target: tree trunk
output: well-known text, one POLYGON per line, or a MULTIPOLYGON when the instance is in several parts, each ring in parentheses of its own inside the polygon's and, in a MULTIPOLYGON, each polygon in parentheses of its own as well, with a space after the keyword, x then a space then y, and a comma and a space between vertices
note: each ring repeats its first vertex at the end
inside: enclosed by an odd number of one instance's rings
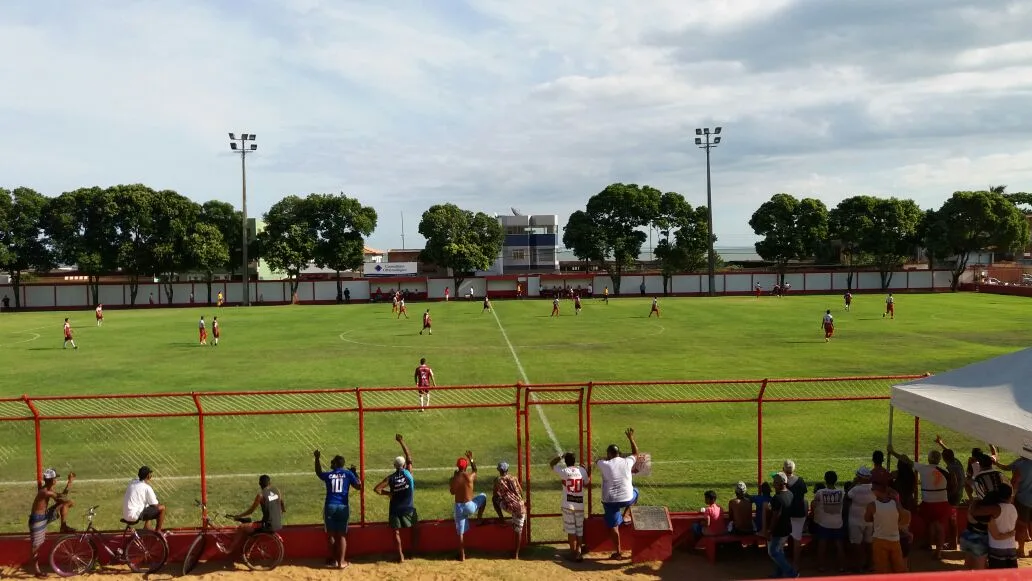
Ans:
POLYGON ((99 304, 99 276, 92 275, 88 275, 88 285, 91 290, 93 301, 92 307, 93 305, 94 307, 99 304))
POLYGON ((620 287, 622 276, 623 271, 623 267, 616 263, 614 263, 611 273, 610 277, 613 285, 613 295, 617 297, 620 293, 620 287))
POLYGON ((11 281, 12 291, 14 295, 14 300, 15 310, 20 309, 21 305, 21 270, 13 270, 11 273, 11 281))
POLYGON ((289 300, 292 302, 295 294, 296 294, 300 284, 300 277, 299 279, 300 271, 291 272, 288 268, 287 272, 290 277, 291 275, 290 289, 291 287, 291 295, 289 300))
POLYGON ((956 292, 959 285, 960 279, 961 276, 966 269, 969 258, 969 253, 966 252, 959 255, 951 272, 951 291, 956 292))
POLYGON ((466 278, 467 277, 453 275, 453 283, 454 285, 452 294, 452 298, 458 299, 460 296, 459 288, 466 278))
POLYGON ((881 287, 883 291, 888 289, 894 274, 891 269, 886 270, 885 267, 880 267, 879 273, 881 280, 881 287))
POLYGON ((172 279, 172 275, 170 274, 164 277, 163 286, 165 291, 166 297, 168 304, 172 304, 173 301, 174 291, 172 279))
POLYGON ((343 304, 343 289, 341 277, 341 271, 337 269, 336 274, 337 296, 337 304, 343 304))
POLYGON ((134 306, 137 298, 138 293, 139 281, 138 283, 139 278, 137 274, 131 274, 129 278, 130 302, 130 306, 134 306))
POLYGON ((672 275, 668 273, 662 273, 663 281, 663 292, 664 296, 669 296, 669 292, 668 288, 672 275))
POLYGON ((211 305, 212 301, 212 290, 213 276, 213 272, 210 271, 206 273, 206 281, 205 279, 207 294, 206 304, 211 305))

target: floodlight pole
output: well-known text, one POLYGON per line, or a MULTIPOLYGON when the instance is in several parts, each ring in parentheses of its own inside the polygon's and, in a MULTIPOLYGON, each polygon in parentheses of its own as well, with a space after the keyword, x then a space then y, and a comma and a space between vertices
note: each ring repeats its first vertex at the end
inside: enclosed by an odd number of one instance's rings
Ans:
POLYGON ((249 268, 248 251, 248 234, 249 226, 247 210, 246 164, 246 154, 257 150, 257 143, 248 144, 248 140, 252 142, 256 139, 255 134, 242 133, 239 138, 233 133, 229 133, 231 149, 235 152, 239 152, 241 160, 242 196, 242 258, 243 306, 250 306, 249 268))
POLYGON ((705 150, 706 158, 706 178, 708 249, 708 296, 715 296, 715 256, 713 226, 710 150, 719 144, 721 138, 716 136, 711 143, 710 136, 720 135, 722 127, 717 127, 711 132, 710 128, 696 129, 696 135, 702 136, 695 139, 696 145, 705 150))

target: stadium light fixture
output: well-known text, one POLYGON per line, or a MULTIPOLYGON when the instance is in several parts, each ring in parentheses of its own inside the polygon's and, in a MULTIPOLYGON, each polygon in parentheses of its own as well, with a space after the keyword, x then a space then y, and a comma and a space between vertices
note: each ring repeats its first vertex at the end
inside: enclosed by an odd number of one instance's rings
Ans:
POLYGON ((242 133, 239 138, 233 133, 229 133, 231 150, 235 153, 239 153, 241 157, 242 199, 242 280, 243 306, 250 306, 249 262, 248 257, 248 227, 246 173, 246 155, 257 150, 257 143, 248 144, 247 141, 253 141, 257 138, 255 134, 242 133))
POLYGON ((716 136, 722 132, 722 127, 717 126, 711 132, 711 128, 696 128, 696 134, 704 137, 695 139, 695 144, 706 152, 706 177, 707 199, 708 231, 709 242, 708 247, 708 296, 715 296, 715 258, 713 226, 710 150, 720 144, 721 138, 716 136), (710 135, 715 136, 711 142, 710 135))

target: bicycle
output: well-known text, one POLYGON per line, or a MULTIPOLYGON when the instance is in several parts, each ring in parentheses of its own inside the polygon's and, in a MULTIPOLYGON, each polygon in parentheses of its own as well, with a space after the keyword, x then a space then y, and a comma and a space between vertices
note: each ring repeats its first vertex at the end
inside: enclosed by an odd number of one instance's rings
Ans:
MULTIPOLYGON (((190 574, 203 557, 221 556, 229 555, 237 530, 235 526, 213 526, 213 520, 230 520, 243 524, 251 523, 253 519, 214 512, 208 512, 205 505, 197 501, 197 505, 205 512, 201 530, 190 546, 183 564, 183 575, 190 574), (210 539, 214 543, 214 551, 211 556, 205 554, 210 539)), ((241 558, 250 570, 267 571, 274 569, 282 562, 285 552, 283 541, 277 533, 259 528, 257 528, 247 536, 241 551, 241 558)))
POLYGON ((63 536, 56 541, 51 551, 49 559, 52 570, 61 577, 69 577, 83 574, 92 570, 102 561, 106 564, 125 563, 134 573, 154 573, 161 569, 168 559, 169 549, 167 542, 163 535, 150 529, 138 529, 134 527, 139 521, 119 520, 126 525, 120 535, 105 534, 94 527, 94 520, 99 504, 88 509, 86 516, 86 526, 83 531, 63 536))

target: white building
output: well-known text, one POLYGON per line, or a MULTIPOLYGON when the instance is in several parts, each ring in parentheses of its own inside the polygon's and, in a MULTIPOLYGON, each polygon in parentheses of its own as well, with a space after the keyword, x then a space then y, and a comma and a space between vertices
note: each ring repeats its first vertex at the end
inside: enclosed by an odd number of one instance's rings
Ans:
POLYGON ((497 216, 504 234, 502 250, 498 259, 487 274, 515 274, 533 272, 558 272, 559 266, 558 215, 520 215, 515 209, 512 216, 497 216))

